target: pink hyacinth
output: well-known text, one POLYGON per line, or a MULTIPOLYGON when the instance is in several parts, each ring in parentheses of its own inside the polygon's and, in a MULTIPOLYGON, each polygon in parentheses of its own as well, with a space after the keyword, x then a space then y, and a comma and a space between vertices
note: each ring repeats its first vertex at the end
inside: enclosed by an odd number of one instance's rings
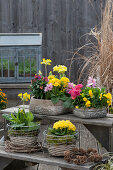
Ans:
POLYGON ((44 90, 46 92, 51 91, 53 87, 52 83, 48 84, 47 84, 44 90))
POLYGON ((91 87, 95 88, 96 86, 96 79, 93 79, 93 77, 89 77, 87 83, 87 87, 91 87))
POLYGON ((66 93, 69 93, 72 89, 73 87, 74 89, 74 83, 68 83, 68 85, 66 89, 66 93))
POLYGON ((74 99, 78 96, 80 96, 81 88, 84 86, 81 84, 76 85, 73 89, 72 87, 72 90, 68 93, 70 94, 72 99, 74 99))

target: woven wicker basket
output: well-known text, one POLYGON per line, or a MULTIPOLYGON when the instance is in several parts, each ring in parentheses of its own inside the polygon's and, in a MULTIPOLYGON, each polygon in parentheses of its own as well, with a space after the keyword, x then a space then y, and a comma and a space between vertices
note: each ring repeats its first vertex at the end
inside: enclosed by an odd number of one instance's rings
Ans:
POLYGON ((64 151, 69 150, 71 150, 75 147, 78 135, 78 133, 75 135, 69 135, 59 136, 49 135, 48 136, 47 131, 44 131, 45 140, 47 145, 48 151, 50 154, 50 155, 55 156, 64 156, 64 151))
POLYGON ((27 147, 31 146, 35 146, 37 142, 37 138, 39 133, 39 127, 36 128, 38 129, 33 130, 29 130, 28 131, 29 127, 25 126, 18 130, 16 130, 9 125, 8 126, 8 136, 12 144, 16 146, 23 146, 27 147))
POLYGON ((57 145, 59 146, 55 145, 48 145, 48 153, 49 151, 50 155, 55 156, 64 156, 64 152, 67 150, 72 150, 75 146, 75 144, 71 144, 67 145, 66 144, 64 145, 57 145))

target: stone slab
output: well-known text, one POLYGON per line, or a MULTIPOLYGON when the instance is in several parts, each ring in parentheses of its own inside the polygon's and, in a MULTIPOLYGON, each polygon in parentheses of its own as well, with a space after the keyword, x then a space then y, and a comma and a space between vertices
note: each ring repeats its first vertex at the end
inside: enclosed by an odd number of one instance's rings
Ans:
MULTIPOLYGON (((59 115, 57 116, 43 115, 35 114, 35 117, 38 118, 42 119, 57 120, 64 120, 68 119, 72 121, 73 122, 83 124, 95 125, 100 126, 113 127, 113 116, 110 114, 106 115, 108 116, 104 118, 92 119, 84 119, 78 118, 72 114, 68 113, 70 114, 59 115)), ((19 107, 22 108, 22 105, 19 106, 10 108, 9 108, 2 110, 0 110, 0 112, 1 114, 6 113, 14 113, 16 110, 17 112, 19 107)), ((25 111, 28 112, 29 110, 29 106, 27 105, 25 105, 25 111)))

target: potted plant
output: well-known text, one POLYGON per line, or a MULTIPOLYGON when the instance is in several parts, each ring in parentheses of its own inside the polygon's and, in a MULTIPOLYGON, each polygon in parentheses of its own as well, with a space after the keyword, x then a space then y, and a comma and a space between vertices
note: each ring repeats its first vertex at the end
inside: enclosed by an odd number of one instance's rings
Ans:
POLYGON ((73 112, 77 117, 84 118, 97 118, 106 117, 107 113, 107 109, 106 108, 110 106, 112 101, 112 97, 110 93, 106 93, 105 88, 100 88, 96 87, 96 80, 90 77, 89 77, 87 85, 85 88, 81 88, 83 87, 82 84, 80 88, 79 88, 76 86, 70 91, 71 97, 73 101, 72 102, 72 103, 75 108, 73 111, 73 112))
POLYGON ((0 89, 0 110, 3 109, 5 109, 8 102, 6 94, 2 92, 2 89, 0 89))
POLYGON ((36 113, 50 115, 57 115, 66 113, 71 111, 71 109, 68 109, 64 107, 65 103, 66 100, 69 99, 70 95, 68 92, 74 87, 74 84, 69 82, 71 81, 66 77, 65 72, 67 71, 67 67, 60 65, 53 67, 53 71, 54 71, 58 72, 59 76, 55 75, 53 75, 51 71, 49 74, 49 76, 47 76, 47 66, 52 64, 50 59, 45 60, 44 58, 43 61, 40 63, 45 65, 45 78, 42 74, 40 70, 39 73, 35 75, 35 77, 31 82, 31 88, 33 97, 31 98, 30 103, 30 111, 31 111, 34 113, 36 113))
POLYGON ((95 169, 93 170, 113 170, 113 153, 112 152, 108 152, 108 153, 103 154, 103 158, 105 158, 105 161, 102 163, 101 163, 93 168, 95 169))
POLYGON ((63 121, 58 121, 55 123, 54 124, 52 128, 48 128, 47 132, 45 131, 44 133, 47 144, 47 147, 50 154, 54 156, 64 156, 64 151, 69 150, 70 150, 75 147, 76 142, 77 138, 77 134, 75 125, 73 124, 68 120, 61 120, 63 121))
MULTIPOLYGON (((32 113, 30 112, 25 112, 24 106, 24 102, 29 100, 30 99, 30 95, 26 93, 22 94, 21 92, 18 96, 20 97, 23 102, 23 109, 18 108, 18 112, 16 112, 13 114, 3 114, 3 117, 7 120, 9 121, 8 128, 8 136, 10 140, 10 144, 14 146, 12 147, 23 147, 23 149, 25 149, 29 151, 29 147, 35 147, 37 144, 37 137, 39 132, 39 128, 40 126, 39 122, 34 122, 34 117, 32 113)), ((22 150, 21 148, 20 150, 22 150)))

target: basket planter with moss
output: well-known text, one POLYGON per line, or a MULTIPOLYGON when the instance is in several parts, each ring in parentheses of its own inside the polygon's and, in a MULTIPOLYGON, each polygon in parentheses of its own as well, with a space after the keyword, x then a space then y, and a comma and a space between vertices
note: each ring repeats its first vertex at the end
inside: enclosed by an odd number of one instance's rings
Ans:
POLYGON ((57 115, 64 114, 68 113, 72 111, 72 109, 68 109, 63 107, 63 102, 61 101, 57 102, 59 103, 53 104, 51 100, 40 99, 36 99, 32 97, 30 101, 30 108, 29 106, 30 111, 34 113, 34 114, 38 114, 37 113, 41 115, 57 115))
POLYGON ((72 150, 75 147, 78 136, 77 132, 76 131, 75 132, 76 128, 69 120, 64 121, 63 119, 63 121, 59 121, 54 124, 53 127, 54 128, 48 128, 48 131, 45 131, 44 134, 47 145, 48 151, 50 155, 55 156, 64 156, 64 151, 68 150, 72 150))
MULTIPOLYGON (((33 152, 38 150, 38 136, 39 132, 40 124, 39 122, 34 122, 34 114, 33 116, 32 112, 25 112, 25 110, 26 109, 21 109, 19 107, 18 112, 14 112, 14 114, 3 114, 3 116, 8 122, 9 120, 9 124, 7 125, 8 129, 8 140, 6 142, 5 147, 7 151, 22 152, 33 152)), ((24 102, 29 100, 30 99, 30 95, 26 93, 23 94, 21 93, 18 95, 23 102, 23 108, 24 108, 24 102)))
POLYGON ((91 109, 87 108, 82 108, 76 109, 76 107, 73 111, 73 112, 76 117, 90 119, 97 118, 101 118, 106 117, 107 113, 107 109, 104 107, 102 108, 89 108, 91 109))
POLYGON ((14 126, 9 124, 7 125, 8 129, 8 136, 11 143, 16 146, 23 146, 25 147, 34 146, 38 143, 37 142, 39 131, 40 124, 29 126, 14 127, 14 126))

